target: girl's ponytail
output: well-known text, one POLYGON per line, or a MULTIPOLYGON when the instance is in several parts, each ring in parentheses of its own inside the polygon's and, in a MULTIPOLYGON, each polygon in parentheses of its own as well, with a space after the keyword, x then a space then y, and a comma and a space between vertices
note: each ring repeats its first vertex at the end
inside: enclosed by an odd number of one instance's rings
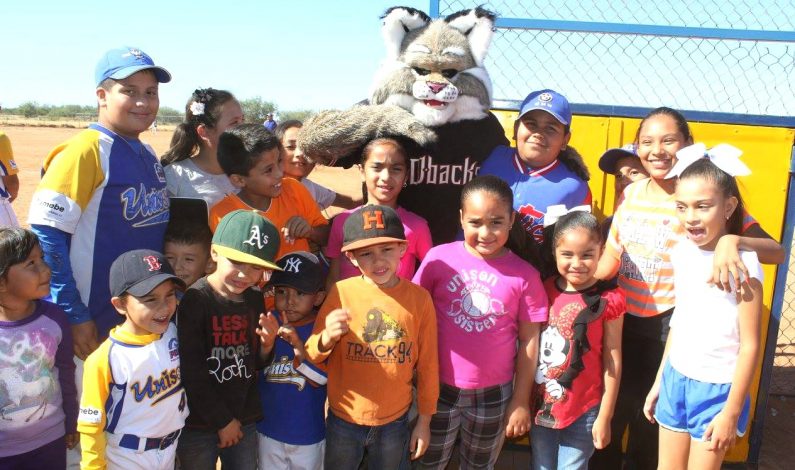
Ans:
POLYGON ((569 145, 559 153, 558 158, 569 170, 573 172, 584 181, 589 181, 590 177, 589 171, 586 166, 582 157, 574 147, 569 145))
POLYGON ((169 150, 161 157, 161 164, 165 165, 187 159, 197 153, 201 143, 197 128, 201 125, 211 128, 215 127, 221 116, 222 106, 227 102, 235 99, 231 92, 210 88, 196 89, 192 94, 186 105, 185 112, 185 120, 179 124, 172 138, 169 150))

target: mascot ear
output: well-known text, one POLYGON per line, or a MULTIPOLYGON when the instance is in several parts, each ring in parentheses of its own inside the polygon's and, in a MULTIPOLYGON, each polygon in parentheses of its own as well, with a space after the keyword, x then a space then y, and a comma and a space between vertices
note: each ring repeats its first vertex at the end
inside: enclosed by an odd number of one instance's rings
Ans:
POLYGON ((403 39, 408 32, 425 26, 430 22, 430 17, 426 14, 413 8, 407 7, 391 7, 382 16, 382 35, 384 39, 387 50, 387 59, 397 60, 403 39))
POLYGON ((496 14, 480 7, 469 10, 463 10, 448 16, 444 19, 450 26, 458 30, 467 37, 473 58, 479 67, 483 67, 483 63, 494 32, 494 22, 496 18, 496 14))

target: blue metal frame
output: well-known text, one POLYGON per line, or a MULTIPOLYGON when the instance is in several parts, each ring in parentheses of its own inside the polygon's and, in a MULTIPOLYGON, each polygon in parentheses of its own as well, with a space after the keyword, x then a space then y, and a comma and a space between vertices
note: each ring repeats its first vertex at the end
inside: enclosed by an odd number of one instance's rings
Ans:
POLYGON ((677 26, 597 22, 569 21, 559 20, 511 18, 497 18, 495 24, 496 28, 560 31, 592 33, 658 36, 673 37, 772 42, 795 42, 795 31, 752 30, 677 26))
MULTIPOLYGON (((688 110, 681 111, 688 121, 699 122, 727 123, 788 128, 795 128, 795 116, 776 116, 724 113, 688 110)), ((638 107, 572 103, 571 107, 573 114, 592 116, 617 116, 641 118, 645 117, 652 108, 638 107)), ((496 109, 515 110, 520 109, 521 101, 515 100, 494 100, 492 107, 496 109)))
POLYGON ((747 461, 754 464, 758 463, 762 443, 764 422, 767 410, 767 406, 770 384, 774 367, 773 359, 776 349, 788 273, 788 263, 790 259, 792 242, 795 231, 795 146, 791 156, 789 185, 788 189, 784 225, 781 243, 785 251, 785 263, 780 264, 777 270, 771 309, 770 321, 767 329, 761 376, 758 391, 758 396, 753 420, 751 424, 749 450, 747 461))

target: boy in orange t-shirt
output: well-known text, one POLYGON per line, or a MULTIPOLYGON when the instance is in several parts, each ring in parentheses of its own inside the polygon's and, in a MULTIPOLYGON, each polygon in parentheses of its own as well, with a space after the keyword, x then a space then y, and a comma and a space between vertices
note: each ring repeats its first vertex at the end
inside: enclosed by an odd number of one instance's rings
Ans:
POLYGON ((309 361, 326 364, 329 408, 326 435, 325 468, 358 468, 366 449, 369 468, 407 468, 409 453, 412 459, 419 458, 427 448, 430 437, 430 418, 435 413, 439 390, 436 315, 430 294, 423 288, 397 276, 399 262, 406 249, 406 241, 402 223, 394 210, 386 206, 366 205, 353 212, 345 222, 342 252, 361 270, 362 275, 337 282, 332 288, 316 319, 313 331, 306 344, 309 361), (417 371, 418 420, 409 437, 408 411, 412 400, 412 374, 417 371))
POLYGON ((253 124, 243 124, 224 132, 219 138, 218 162, 234 186, 240 189, 239 194, 229 194, 210 209, 209 225, 213 231, 223 216, 236 209, 254 209, 273 223, 279 230, 281 243, 276 258, 295 251, 310 251, 309 241, 322 245, 326 244, 329 232, 329 226, 308 190, 295 180, 283 177, 281 145, 276 137, 261 125, 253 124))

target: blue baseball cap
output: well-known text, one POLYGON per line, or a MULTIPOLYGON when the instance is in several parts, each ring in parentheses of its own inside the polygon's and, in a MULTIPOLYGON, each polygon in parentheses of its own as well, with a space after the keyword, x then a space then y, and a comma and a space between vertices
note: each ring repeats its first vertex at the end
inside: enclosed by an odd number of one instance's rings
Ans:
POLYGON ((95 82, 97 86, 103 81, 109 78, 118 80, 126 78, 139 71, 143 70, 152 69, 159 83, 168 83, 171 79, 171 75, 167 70, 160 66, 156 66, 150 56, 139 49, 132 47, 122 47, 124 48, 112 49, 106 52, 96 65, 95 74, 95 82))
POLYGON ((551 89, 545 89, 532 92, 526 97, 522 103, 519 114, 519 119, 528 112, 534 110, 542 110, 547 112, 553 116, 562 124, 566 126, 570 125, 572 117, 569 103, 565 96, 551 89))
POLYGON ((599 168, 605 173, 616 175, 616 165, 619 159, 625 157, 633 157, 637 158, 636 147, 635 143, 630 143, 618 148, 613 148, 606 151, 600 158, 598 164, 599 168))

